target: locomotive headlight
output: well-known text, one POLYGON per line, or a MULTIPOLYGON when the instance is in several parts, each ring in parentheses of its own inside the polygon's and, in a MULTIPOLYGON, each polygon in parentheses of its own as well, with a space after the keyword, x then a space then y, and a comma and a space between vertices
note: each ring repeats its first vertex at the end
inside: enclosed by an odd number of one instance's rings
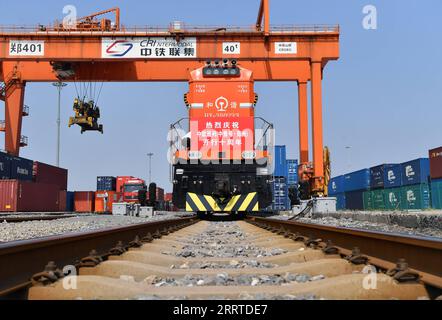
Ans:
POLYGON ((244 151, 242 154, 243 159, 255 159, 256 157, 256 153, 253 151, 244 151))
POLYGON ((201 159, 202 157, 202 153, 199 151, 189 151, 188 154, 189 159, 201 159))

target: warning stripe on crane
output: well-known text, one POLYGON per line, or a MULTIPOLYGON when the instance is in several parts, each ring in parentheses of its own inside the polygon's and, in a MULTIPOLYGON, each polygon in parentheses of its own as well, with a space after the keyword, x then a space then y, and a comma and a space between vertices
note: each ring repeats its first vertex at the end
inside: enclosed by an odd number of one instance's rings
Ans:
POLYGON ((254 212, 259 211, 258 195, 255 191, 254 193, 245 194, 233 196, 228 203, 224 206, 220 206, 217 202, 212 196, 204 195, 200 195, 193 193, 186 193, 186 211, 191 212, 196 212, 200 211, 205 212, 254 212))

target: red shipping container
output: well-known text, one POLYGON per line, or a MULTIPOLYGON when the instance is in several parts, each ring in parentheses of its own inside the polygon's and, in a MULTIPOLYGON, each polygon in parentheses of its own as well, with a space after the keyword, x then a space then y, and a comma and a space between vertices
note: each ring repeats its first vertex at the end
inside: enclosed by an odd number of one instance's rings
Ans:
POLYGON ((25 181, 11 180, 0 180, 0 212, 59 212, 59 190, 58 186, 54 185, 25 181))
POLYGON ((66 212, 67 208, 67 191, 59 191, 59 211, 62 212, 66 212))
POLYGON ((164 201, 164 197, 165 193, 164 194, 164 189, 157 187, 156 194, 156 200, 159 201, 164 201))
POLYGON ((122 202, 122 193, 120 193, 113 191, 97 191, 95 195, 95 212, 98 213, 111 213, 112 211, 112 204, 118 202, 122 202))
POLYGON ((117 177, 116 186, 116 191, 119 192, 123 192, 123 187, 125 182, 132 179, 135 179, 135 177, 131 176, 119 176, 117 177))
POLYGON ((52 184, 59 186, 60 190, 67 190, 68 174, 68 170, 60 168, 43 163, 35 161, 33 165, 33 173, 34 181, 38 183, 52 184))
POLYGON ((438 147, 440 148, 433 149, 429 151, 430 167, 430 175, 432 179, 437 179, 442 178, 442 147, 438 147))
POLYGON ((95 192, 88 192, 76 191, 74 194, 74 211, 80 213, 90 213, 94 212, 95 196, 95 192))

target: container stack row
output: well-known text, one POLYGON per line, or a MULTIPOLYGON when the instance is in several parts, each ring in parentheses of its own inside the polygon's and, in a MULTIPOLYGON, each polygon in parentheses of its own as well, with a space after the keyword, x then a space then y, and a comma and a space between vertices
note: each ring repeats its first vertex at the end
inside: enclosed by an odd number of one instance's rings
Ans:
POLYGON ((329 185, 329 195, 337 198, 337 210, 376 210, 380 211, 389 210, 423 210, 431 208, 438 209, 442 209, 442 147, 429 151, 429 158, 421 158, 399 164, 382 164, 368 169, 364 169, 336 177, 332 178, 329 185))
POLYGON ((298 180, 298 160, 287 159, 286 152, 286 146, 275 146, 274 163, 275 163, 272 186, 273 200, 271 210, 276 211, 283 211, 291 209, 291 204, 290 193, 293 193, 297 192, 298 180))
POLYGON ((68 170, 56 167, 43 163, 15 156, 0 152, 0 212, 61 212, 66 211, 67 203, 67 188, 68 170))

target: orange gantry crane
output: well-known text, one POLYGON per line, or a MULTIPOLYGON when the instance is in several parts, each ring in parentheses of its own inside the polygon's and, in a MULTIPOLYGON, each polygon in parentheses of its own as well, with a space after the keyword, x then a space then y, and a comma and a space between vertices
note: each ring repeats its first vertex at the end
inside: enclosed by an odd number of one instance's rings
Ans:
POLYGON ((249 27, 195 27, 176 22, 165 28, 141 27, 121 28, 118 7, 79 19, 75 25, 67 27, 60 25, 30 28, 20 27, 0 27, 0 78, 3 83, 0 87, 0 99, 5 101, 5 120, 0 129, 5 132, 5 148, 8 153, 18 155, 23 142, 21 132, 26 82, 80 81, 113 81, 117 82, 154 81, 188 81, 189 70, 199 68, 204 61, 225 58, 236 59, 240 65, 252 71, 255 81, 295 81, 298 86, 300 168, 301 180, 309 181, 313 194, 324 195, 324 180, 322 93, 322 80, 324 68, 328 62, 339 58, 339 25, 287 26, 271 26, 269 16, 269 0, 261 0, 256 24, 249 27), (308 99, 307 84, 311 82, 311 113, 313 161, 309 160, 308 117, 308 99), (115 12, 115 19, 113 23, 107 19, 98 20, 99 15, 115 12))

